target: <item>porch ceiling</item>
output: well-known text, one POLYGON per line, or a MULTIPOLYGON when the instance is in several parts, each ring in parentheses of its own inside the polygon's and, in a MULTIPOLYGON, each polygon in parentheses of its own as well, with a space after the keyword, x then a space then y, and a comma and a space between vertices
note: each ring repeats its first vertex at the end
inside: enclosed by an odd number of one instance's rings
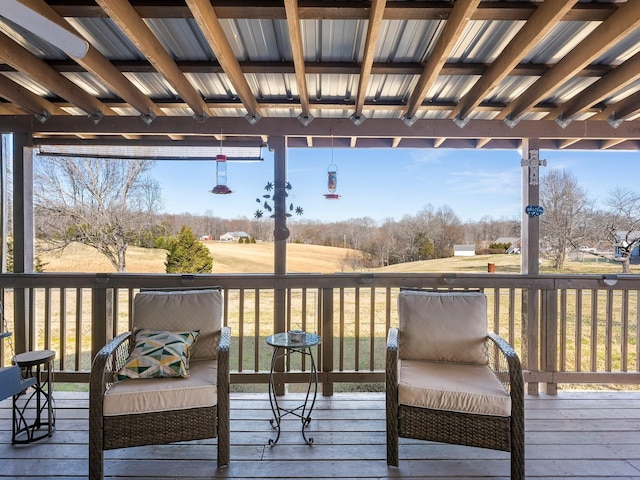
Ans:
MULTIPOLYGON (((289 147, 323 147, 330 146, 441 148, 519 148, 522 138, 540 138, 540 149, 640 149, 640 2, 632 0, 450 1, 376 0, 368 1, 218 0, 161 1, 157 0, 21 0, 30 9, 64 27, 89 43, 87 54, 72 52, 70 43, 56 47, 39 37, 41 33, 0 16, 0 132, 33 133, 35 144, 72 143, 205 144, 222 140, 251 145, 266 143, 270 135, 287 136, 289 147)), ((0 15, 11 16, 6 6, 0 8, 0 15)))

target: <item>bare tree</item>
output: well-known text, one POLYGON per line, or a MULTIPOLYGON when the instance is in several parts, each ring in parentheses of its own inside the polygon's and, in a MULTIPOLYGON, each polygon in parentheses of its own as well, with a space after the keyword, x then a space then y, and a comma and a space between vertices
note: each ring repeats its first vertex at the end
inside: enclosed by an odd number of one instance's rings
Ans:
POLYGON ((608 209, 607 213, 604 217, 606 234, 607 239, 615 249, 614 255, 614 259, 622 263, 622 273, 629 273, 631 256, 633 252, 640 244, 640 193, 626 189, 616 188, 610 192, 609 197, 607 201, 608 209))
POLYGON ((544 209, 544 213, 541 218, 541 237, 544 243, 541 254, 551 260, 553 269, 562 270, 566 258, 567 250, 577 245, 586 235, 589 204, 585 191, 578 183, 577 179, 570 171, 557 169, 550 171, 542 177, 540 192, 540 199, 544 209))
POLYGON ((34 190, 36 224, 40 238, 46 238, 53 249, 62 249, 73 242, 79 242, 94 248, 107 257, 116 270, 122 272, 126 271, 126 252, 129 245, 137 240, 143 231, 152 226, 154 215, 161 206, 159 185, 147 174, 154 162, 147 160, 90 159, 65 157, 40 157, 36 163, 34 190))

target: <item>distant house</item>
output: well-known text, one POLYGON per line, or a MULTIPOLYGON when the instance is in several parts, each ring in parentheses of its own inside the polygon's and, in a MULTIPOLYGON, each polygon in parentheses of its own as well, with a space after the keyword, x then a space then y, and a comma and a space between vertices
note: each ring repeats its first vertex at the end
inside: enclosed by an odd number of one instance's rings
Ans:
POLYGON ((475 256, 475 245, 471 244, 472 245, 454 245, 454 256, 475 256))
POLYGON ((233 232, 227 232, 224 234, 220 236, 220 241, 231 242, 237 242, 241 238, 244 240, 248 238, 249 238, 249 236, 246 232, 240 231, 237 231, 233 232))
POLYGON ((201 242, 202 241, 211 241, 213 239, 211 235, 204 235, 200 237, 201 242))

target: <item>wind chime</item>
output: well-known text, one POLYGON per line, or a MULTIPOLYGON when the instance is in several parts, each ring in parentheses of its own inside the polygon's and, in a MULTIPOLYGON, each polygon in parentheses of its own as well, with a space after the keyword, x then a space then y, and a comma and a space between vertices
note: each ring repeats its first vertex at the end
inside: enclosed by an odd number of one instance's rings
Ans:
POLYGON ((327 172, 327 188, 329 193, 324 194, 324 197, 329 200, 336 200, 340 198, 340 195, 336 193, 337 187, 337 166, 335 165, 333 156, 334 152, 333 133, 331 136, 331 163, 328 167, 327 172))
POLYGON ((216 156, 216 185, 210 192, 214 194, 231 194, 232 190, 228 187, 227 182, 227 159, 226 155, 222 154, 222 132, 220 138, 220 149, 221 153, 216 156))

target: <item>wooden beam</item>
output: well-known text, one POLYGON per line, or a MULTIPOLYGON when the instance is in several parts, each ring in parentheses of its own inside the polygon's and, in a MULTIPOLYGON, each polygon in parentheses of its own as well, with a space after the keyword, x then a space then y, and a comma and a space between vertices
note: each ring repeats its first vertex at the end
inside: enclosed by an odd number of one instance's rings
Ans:
POLYGON ((478 5, 480 0, 459 0, 454 3, 452 11, 438 40, 433 51, 424 65, 422 73, 418 83, 412 93, 408 103, 404 116, 410 119, 414 117, 419 107, 423 102, 428 91, 433 84, 444 64, 478 5))
MULTIPOLYGON (((142 115, 153 117, 165 114, 154 103, 125 77, 112 63, 89 43, 89 49, 83 58, 70 57, 86 70, 105 83, 108 88, 126 101, 142 115)), ((29 8, 74 34, 80 35, 68 22, 43 0, 31 0, 27 3, 29 8)))
MULTIPOLYGON (((637 122, 624 122, 615 130, 605 121, 574 121, 563 130, 552 120, 523 120, 512 128, 498 120, 473 120, 463 130, 447 119, 435 119, 419 120, 410 129, 399 119, 371 118, 358 127, 346 118, 317 118, 305 128, 296 118, 263 118, 257 125, 251 125, 241 117, 213 117, 202 123, 196 122, 190 117, 159 117, 151 124, 147 126, 136 117, 110 117, 97 125, 82 116, 54 116, 41 125, 29 116, 0 116, 0 131, 30 132, 41 135, 93 134, 102 136, 132 134, 151 136, 171 134, 189 136, 212 136, 220 133, 222 129, 227 137, 246 136, 258 139, 263 135, 276 135, 305 137, 309 136, 329 138, 335 132, 340 132, 341 137, 356 137, 360 139, 387 139, 390 146, 393 137, 412 138, 427 138, 470 139, 487 138, 489 133, 492 141, 521 139, 535 134, 536 138, 558 140, 572 139, 595 140, 621 138, 640 140, 640 129, 637 122)), ((475 144, 467 146, 472 149, 475 144)))
POLYGON ((302 35, 301 30, 299 13, 297 0, 284 0, 287 24, 288 27, 296 80, 299 92, 299 98, 301 109, 301 116, 310 118, 309 103, 309 98, 307 86, 304 57, 302 35))
POLYGON ((594 29, 592 33, 569 53, 555 64, 550 70, 527 89, 523 94, 519 96, 499 114, 497 118, 516 120, 530 108, 536 104, 551 92, 567 81, 578 71, 609 49, 613 45, 632 31, 640 24, 640 2, 627 2, 614 12, 602 23, 594 29))
POLYGON ((71 103, 89 115, 98 115, 98 117, 116 115, 115 112, 89 94, 16 42, 0 32, 0 58, 17 70, 71 103))
POLYGON ((119 27, 151 63, 158 72, 162 74, 189 106, 197 117, 204 118, 211 116, 210 110, 195 88, 190 83, 172 58, 129 2, 125 0, 95 0, 105 12, 119 27))
POLYGON ((599 113, 590 117, 594 120, 610 120, 620 121, 636 114, 640 109, 640 91, 639 91, 614 104, 610 105, 599 113))
POLYGON ((10 101, 30 113, 44 120, 51 115, 67 115, 67 112, 50 102, 11 80, 3 75, 0 75, 0 96, 10 101))
POLYGON ((215 55, 238 95, 249 115, 253 117, 261 117, 260 110, 254 95, 250 88, 235 56, 214 9, 210 1, 200 0, 186 0, 195 20, 206 38, 215 55))
POLYGON ((616 92, 624 88, 640 78, 640 51, 624 62, 602 78, 581 91, 570 100, 564 104, 559 106, 547 115, 552 119, 558 118, 565 119, 570 119, 605 98, 611 96, 616 92))
MULTIPOLYGON (((285 9, 280 2, 265 2, 261 0, 215 0, 216 10, 219 18, 270 19, 286 19, 285 9)), ((441 20, 450 17, 453 2, 431 1, 424 1, 417 5, 415 1, 390 1, 385 13, 384 20, 441 20)), ((353 2, 345 2, 318 0, 311 1, 301 1, 300 12, 301 19, 345 19, 364 20, 368 19, 367 4, 360 6, 354 6, 353 2)), ((482 1, 473 15, 472 20, 490 20, 525 21, 535 12, 537 5, 532 2, 504 2, 482 1)), ((182 0, 157 0, 153 2, 135 2, 135 9, 142 18, 190 18, 190 12, 182 0)), ((562 20, 569 21, 602 21, 618 8, 618 3, 596 3, 590 2, 577 4, 562 20)), ((55 1, 54 7, 59 14, 65 17, 75 16, 91 18, 102 18, 103 11, 91 0, 55 1)))
POLYGON ((362 116, 367 91, 371 75, 372 68, 379 35, 385 9, 386 0, 372 0, 371 5, 363 57, 360 71, 359 80, 358 91, 356 99, 354 116, 358 118, 362 116))
POLYGON ((546 0, 536 10, 507 46, 498 56, 464 97, 460 101, 451 114, 449 118, 466 118, 469 114, 505 77, 510 74, 518 64, 541 39, 545 37, 577 2, 579 0, 546 0))

